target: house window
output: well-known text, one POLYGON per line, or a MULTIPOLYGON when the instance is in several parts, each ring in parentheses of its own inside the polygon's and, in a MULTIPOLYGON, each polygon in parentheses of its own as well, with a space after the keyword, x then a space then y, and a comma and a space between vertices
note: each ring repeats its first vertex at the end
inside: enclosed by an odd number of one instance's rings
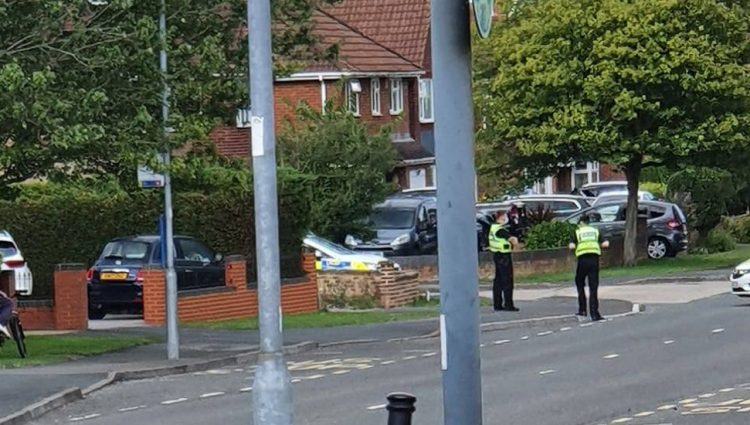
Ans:
POLYGON ((579 188, 586 184, 598 182, 599 180, 599 162, 576 162, 572 169, 572 178, 571 180, 573 188, 579 188))
POLYGON ((430 123, 434 121, 433 85, 432 79, 420 79, 419 84, 420 122, 425 123, 430 123))
POLYGON ((397 115, 403 113, 403 83, 401 79, 390 79, 390 115, 397 115))
POLYGON ((427 174, 426 169, 422 168, 414 169, 409 170, 409 189, 421 189, 427 187, 427 174))
POLYGON ((381 116, 381 94, 380 79, 375 78, 371 80, 371 110, 373 116, 381 116))
POLYGON ((356 116, 360 116, 360 95, 362 91, 361 85, 359 81, 355 79, 347 82, 346 88, 346 92, 347 110, 356 116))

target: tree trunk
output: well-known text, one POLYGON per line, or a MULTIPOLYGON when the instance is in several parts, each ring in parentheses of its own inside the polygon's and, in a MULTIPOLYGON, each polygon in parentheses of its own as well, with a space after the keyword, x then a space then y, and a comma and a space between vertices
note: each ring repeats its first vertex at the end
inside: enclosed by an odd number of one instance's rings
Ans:
POLYGON ((642 158, 638 157, 631 160, 626 166, 624 170, 626 176, 628 189, 628 198, 626 212, 625 235, 623 255, 623 260, 624 266, 628 267, 636 265, 638 255, 638 251, 647 248, 638 246, 637 224, 638 216, 638 199, 639 181, 642 169, 642 158))

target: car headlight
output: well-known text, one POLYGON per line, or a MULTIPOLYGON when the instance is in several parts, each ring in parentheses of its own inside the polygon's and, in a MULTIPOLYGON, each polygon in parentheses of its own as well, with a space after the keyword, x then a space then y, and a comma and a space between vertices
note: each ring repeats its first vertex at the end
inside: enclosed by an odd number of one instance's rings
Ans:
POLYGON ((409 234, 403 234, 394 239, 390 244, 392 246, 398 246, 406 244, 410 242, 411 240, 411 235, 409 234))
POLYGON ((355 246, 359 245, 360 241, 351 235, 347 235, 345 239, 345 244, 349 246, 355 246))

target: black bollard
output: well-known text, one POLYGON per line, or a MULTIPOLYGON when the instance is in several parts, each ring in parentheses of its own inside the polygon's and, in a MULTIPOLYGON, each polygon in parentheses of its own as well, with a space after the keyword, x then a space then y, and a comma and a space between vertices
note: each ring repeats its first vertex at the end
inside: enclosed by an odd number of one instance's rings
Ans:
POLYGON ((389 413, 388 420, 388 425, 412 425, 412 415, 415 410, 416 397, 412 395, 404 393, 392 393, 387 396, 388 403, 387 408, 389 413))

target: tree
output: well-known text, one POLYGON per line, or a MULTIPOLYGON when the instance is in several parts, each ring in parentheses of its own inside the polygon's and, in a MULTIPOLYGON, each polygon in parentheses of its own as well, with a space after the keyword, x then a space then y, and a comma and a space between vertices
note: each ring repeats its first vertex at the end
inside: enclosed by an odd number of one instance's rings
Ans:
MULTIPOLYGON (((159 53, 161 46, 158 29, 159 1, 137 2, 129 0, 88 1, 38 0, 10 0, 0 6, 0 121, 0 190, 33 177, 46 177, 56 181, 78 175, 92 176, 113 175, 132 185, 135 179, 135 164, 166 147, 161 126, 161 101, 162 79, 159 70, 159 53)), ((169 125, 176 130, 168 142, 176 147, 190 141, 206 140, 208 132, 217 122, 233 117, 236 108, 247 103, 247 64, 246 13, 244 0, 167 0, 169 67, 168 82, 171 88, 171 115, 169 125)), ((335 54, 335 47, 323 49, 312 34, 311 16, 316 4, 330 0, 274 0, 273 15, 278 30, 274 34, 274 62, 278 74, 290 72, 305 61, 329 57, 335 54)))
POLYGON ((529 169, 546 170, 578 160, 595 160, 615 165, 626 173, 629 194, 627 211, 624 260, 627 265, 634 264, 637 252, 636 239, 637 193, 641 171, 645 166, 687 164, 715 161, 730 155, 744 155, 748 142, 750 83, 746 66, 748 55, 748 24, 745 9, 737 4, 712 0, 548 0, 526 6, 523 16, 502 26, 482 49, 490 49, 489 80, 484 83, 488 94, 482 107, 493 128, 494 138, 488 142, 494 149, 494 155, 501 156, 508 140, 512 141, 529 169))
POLYGON ((311 189, 309 218, 311 231, 337 242, 343 242, 346 235, 363 229, 362 219, 370 213, 374 204, 381 202, 394 188, 385 178, 386 174, 392 171, 396 162, 396 153, 390 139, 391 127, 384 126, 374 133, 371 128, 343 108, 336 107, 329 101, 323 113, 303 104, 299 105, 297 116, 279 136, 278 144, 280 165, 293 168, 308 177, 311 189))

